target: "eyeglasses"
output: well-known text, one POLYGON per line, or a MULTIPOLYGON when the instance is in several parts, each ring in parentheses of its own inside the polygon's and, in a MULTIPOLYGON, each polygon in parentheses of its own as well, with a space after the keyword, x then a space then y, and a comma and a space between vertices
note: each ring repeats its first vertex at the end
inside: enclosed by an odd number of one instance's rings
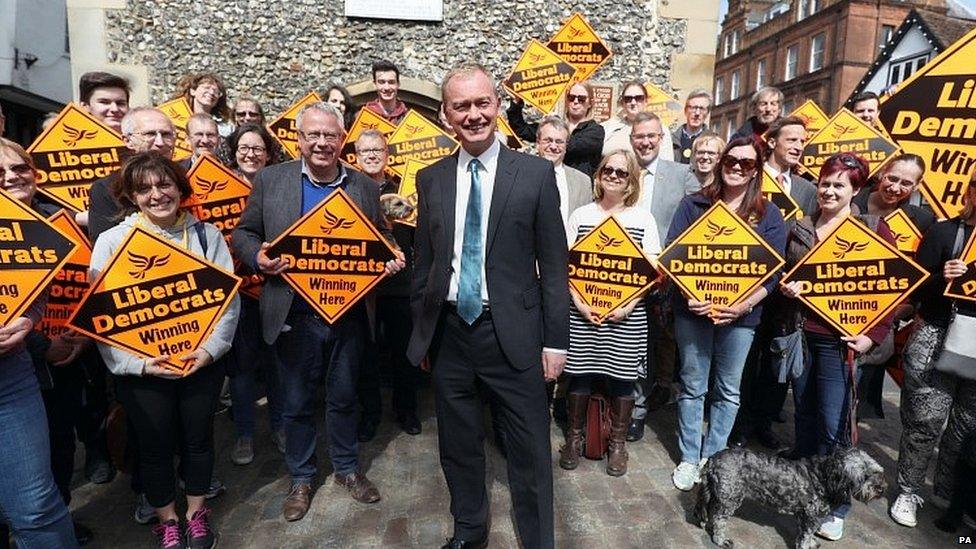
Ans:
POLYGON ((716 151, 700 150, 698 150, 693 153, 697 156, 714 157, 716 157, 720 154, 716 151))
POLYGON ((127 135, 133 137, 137 137, 146 141, 154 141, 157 137, 166 142, 174 141, 175 137, 174 131, 150 130, 149 131, 137 132, 133 132, 127 135))
POLYGON ((249 154, 258 155, 264 154, 266 152, 266 148, 262 146, 254 146, 240 145, 236 148, 238 153, 245 156, 249 154))
POLYGON ((644 102, 646 99, 646 95, 624 95, 622 98, 623 103, 640 102, 644 102))
POLYGON ((538 139, 538 144, 544 146, 554 144, 560 146, 565 146, 567 142, 563 139, 544 138, 539 140, 538 139))
POLYGON ((360 149, 356 150, 356 153, 362 155, 380 155, 388 150, 384 148, 366 148, 364 149, 360 149))
POLYGON ((687 110, 695 112, 707 112, 710 108, 706 106, 690 106, 690 105, 685 107, 687 110))
POLYGON ((133 193, 138 196, 145 196, 150 194, 153 189, 160 193, 166 193, 171 191, 176 188, 176 184, 169 180, 165 180, 149 185, 141 185, 134 189, 133 193))
POLYGON ((262 116, 262 114, 258 112, 252 111, 236 111, 235 114, 237 118, 258 118, 262 116))
POLYGON ((22 163, 20 164, 16 164, 6 169, 4 168, 0 168, 0 181, 4 180, 9 173, 17 177, 24 177, 32 173, 33 169, 26 163, 22 163))
POLYGON ((752 158, 739 158, 730 155, 723 158, 722 163, 723 167, 727 169, 732 169, 737 166, 744 172, 749 172, 754 170, 757 165, 757 160, 752 158))
POLYGON ((895 185, 899 185, 903 187, 911 187, 916 186, 917 182, 909 179, 901 178, 891 174, 884 174, 881 178, 890 184, 895 185))
POLYGON ((648 133, 636 134, 631 134, 631 140, 634 141, 639 142, 647 140, 654 141, 660 139, 664 134, 657 132, 646 132, 648 133))
POLYGON ((210 138, 215 139, 220 135, 215 132, 195 132, 191 134, 190 133, 190 137, 197 139, 206 138, 210 138))
POLYGON ((310 142, 316 142, 323 140, 327 143, 335 143, 339 141, 340 134, 332 132, 298 132, 303 139, 310 142))
POLYGON ((585 103, 588 99, 588 95, 583 95, 567 94, 566 99, 567 103, 585 103))
POLYGON ((615 176, 619 179, 626 179, 629 175, 629 171, 609 166, 605 166, 601 169, 600 173, 602 177, 606 177, 615 176))

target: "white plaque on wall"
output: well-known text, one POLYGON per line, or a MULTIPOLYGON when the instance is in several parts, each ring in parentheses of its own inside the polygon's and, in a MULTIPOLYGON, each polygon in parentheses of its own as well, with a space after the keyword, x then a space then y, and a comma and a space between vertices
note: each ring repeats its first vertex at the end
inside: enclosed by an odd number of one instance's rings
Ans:
POLYGON ((443 0, 398 0, 394 2, 387 0, 344 0, 345 12, 346 17, 433 21, 443 21, 443 0))

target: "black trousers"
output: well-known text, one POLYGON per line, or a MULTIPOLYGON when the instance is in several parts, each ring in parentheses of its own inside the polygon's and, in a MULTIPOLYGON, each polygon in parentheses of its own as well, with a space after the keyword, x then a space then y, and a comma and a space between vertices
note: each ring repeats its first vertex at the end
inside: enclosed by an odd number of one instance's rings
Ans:
POLYGON ((773 420, 781 412, 787 396, 789 384, 777 381, 779 372, 774 369, 770 348, 770 344, 774 335, 771 330, 765 329, 761 326, 757 331, 744 367, 740 388, 740 408, 735 427, 737 431, 747 436, 769 430, 773 420))
POLYGON ((85 388, 85 371, 83 365, 79 360, 65 366, 48 366, 53 382, 53 387, 42 391, 48 423, 51 455, 51 468, 54 479, 65 505, 71 504, 71 481, 74 468, 75 440, 75 431, 78 426, 82 410, 83 392, 85 388))
POLYGON ((489 509, 486 488, 484 442, 485 438, 482 393, 486 391, 497 407, 506 444, 508 476, 517 531, 524 546, 529 549, 550 548, 554 546, 553 499, 549 421, 545 384, 541 364, 522 371, 516 369, 508 362, 498 342, 490 316, 487 312, 470 326, 453 312, 447 309, 443 314, 435 349, 432 377, 434 388, 441 464, 450 492, 455 537, 465 540, 476 540, 486 533, 489 509))
POLYGON ((207 493, 211 479, 214 460, 213 419, 224 375, 224 368, 220 360, 188 377, 176 380, 153 377, 119 376, 115 379, 118 395, 137 434, 139 447, 138 466, 140 479, 149 503, 156 508, 164 507, 175 500, 176 478, 173 462, 173 454, 180 455, 180 471, 187 495, 201 496, 207 493))
POLYGON ((357 390, 362 410, 363 417, 378 421, 382 414, 380 350, 382 344, 389 352, 389 366, 392 379, 393 398, 392 402, 395 413, 415 413, 417 406, 416 389, 420 372, 406 357, 406 351, 412 327, 409 297, 382 296, 377 298, 376 309, 376 337, 373 344, 367 345, 357 385, 357 390))

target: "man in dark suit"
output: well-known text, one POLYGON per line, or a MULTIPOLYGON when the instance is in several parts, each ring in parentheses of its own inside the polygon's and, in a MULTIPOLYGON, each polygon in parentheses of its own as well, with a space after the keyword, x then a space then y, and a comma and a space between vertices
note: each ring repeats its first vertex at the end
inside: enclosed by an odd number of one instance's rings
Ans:
MULTIPOLYGON (((291 478, 291 487, 283 505, 283 517, 289 521, 301 520, 309 510, 312 487, 317 471, 315 460, 316 429, 314 418, 314 398, 319 379, 324 379, 326 387, 326 425, 330 458, 335 472, 335 481, 346 488, 357 502, 372 503, 380 499, 379 491, 358 467, 356 380, 368 333, 364 301, 360 302, 330 325, 279 276, 290 266, 281 257, 271 258, 266 252, 272 242, 303 215, 310 211, 337 189, 343 189, 390 243, 394 241, 379 210, 379 187, 365 176, 337 163, 344 136, 341 113, 327 103, 314 103, 303 108, 295 118, 301 159, 267 167, 256 175, 247 205, 231 238, 235 255, 267 278, 260 297, 261 324, 264 340, 273 346, 280 380, 285 437, 285 459, 291 478)), ((386 264, 387 274, 393 274, 404 266, 401 257, 386 264)))
POLYGON ((764 168, 794 200, 803 211, 803 215, 812 215, 817 207, 815 186, 810 180, 798 174, 797 169, 806 143, 807 133, 803 119, 795 116, 789 116, 774 121, 767 131, 765 140, 769 152, 764 168))
POLYGON ((551 449, 545 383, 556 378, 562 370, 569 341, 569 305, 566 238, 559 211, 559 197, 552 163, 503 148, 495 136, 499 101, 493 79, 481 65, 463 65, 447 73, 442 85, 444 111, 461 144, 458 152, 419 172, 417 179, 419 197, 411 303, 414 328, 407 356, 416 365, 430 350, 442 466, 450 492, 455 531, 445 548, 485 547, 488 539, 488 498, 485 483, 485 468, 482 388, 499 408, 507 452, 508 474, 517 530, 525 548, 553 548, 551 449))

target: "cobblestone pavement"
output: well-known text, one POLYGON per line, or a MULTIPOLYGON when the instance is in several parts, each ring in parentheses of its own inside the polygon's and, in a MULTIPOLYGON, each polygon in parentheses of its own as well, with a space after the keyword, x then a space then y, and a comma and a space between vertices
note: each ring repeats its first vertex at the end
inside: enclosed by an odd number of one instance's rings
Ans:
MULTIPOLYGON (((373 506, 356 503, 332 481, 322 437, 319 444, 320 482, 309 513, 301 522, 285 523, 279 509, 288 486, 285 467, 269 436, 263 410, 259 410, 255 461, 247 466, 233 466, 229 456, 233 441, 231 420, 225 412, 216 417, 217 448, 216 474, 227 486, 227 492, 212 503, 221 548, 268 548, 439 547, 452 532, 446 485, 439 467, 433 406, 428 389, 421 399, 422 436, 403 434, 391 420, 385 420, 376 439, 362 447, 363 465, 380 490, 384 499, 373 506)), ((671 485, 670 474, 677 458, 675 405, 649 415, 647 434, 641 442, 629 444, 630 464, 628 475, 616 479, 605 475, 603 462, 585 460, 575 472, 564 471, 554 466, 556 543, 560 548, 713 547, 702 530, 689 522, 695 493, 681 493, 671 485)), ((91 548, 152 547, 150 527, 137 525, 132 519, 134 500, 127 477, 120 475, 109 485, 80 484, 76 489, 72 506, 75 516, 94 530, 97 537, 91 548)), ((955 545, 955 538, 932 527, 937 511, 929 504, 920 509, 918 529, 898 527, 887 515, 887 498, 867 505, 855 502, 842 542, 823 542, 823 548, 885 547, 939 547, 955 545)), ((747 503, 731 522, 731 534, 738 547, 753 548, 785 547, 796 533, 793 518, 747 503)), ((862 446, 884 466, 893 484, 900 426, 897 388, 887 388, 885 395, 886 420, 872 420, 862 425, 862 446)), ((492 519, 491 548, 516 547, 503 457, 489 445, 488 461, 492 519)), ((785 439, 790 439, 791 424, 775 424, 774 429, 785 439)), ((553 425, 552 438, 554 453, 561 443, 560 431, 553 425)), ((922 493, 924 498, 931 494, 929 486, 922 493)))

